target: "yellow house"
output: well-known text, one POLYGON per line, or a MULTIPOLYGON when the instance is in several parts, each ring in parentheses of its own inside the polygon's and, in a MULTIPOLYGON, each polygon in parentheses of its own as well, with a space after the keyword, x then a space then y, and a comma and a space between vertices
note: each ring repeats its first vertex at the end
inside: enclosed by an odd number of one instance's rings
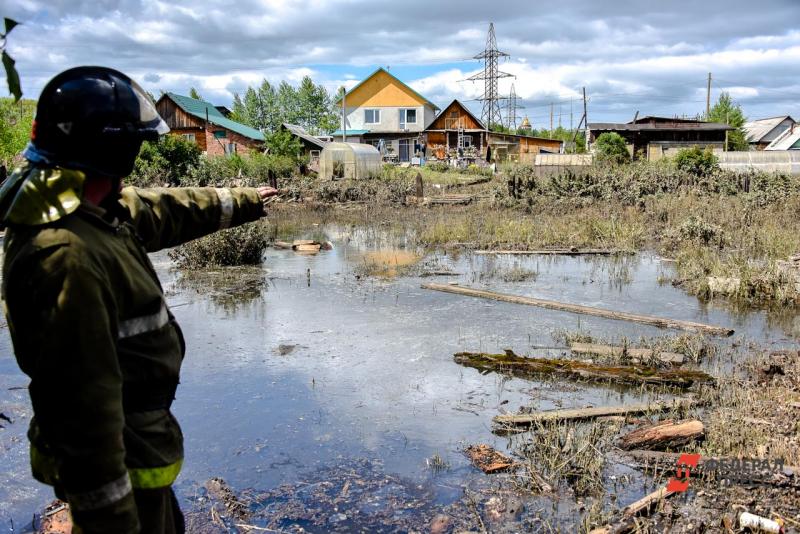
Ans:
POLYGON ((345 137, 348 142, 373 144, 392 159, 396 159, 401 162, 408 161, 418 152, 422 143, 422 132, 433 122, 439 109, 436 105, 421 95, 383 68, 379 68, 338 100, 337 105, 341 111, 344 125, 333 134, 336 141, 345 137))

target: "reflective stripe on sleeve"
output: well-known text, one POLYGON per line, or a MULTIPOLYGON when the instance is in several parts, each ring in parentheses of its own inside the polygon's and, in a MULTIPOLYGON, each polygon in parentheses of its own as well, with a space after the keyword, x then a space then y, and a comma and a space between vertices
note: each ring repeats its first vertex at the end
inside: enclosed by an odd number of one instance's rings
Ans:
POLYGON ((154 314, 128 319, 120 322, 118 332, 119 339, 135 336, 147 332, 157 330, 165 326, 169 321, 169 316, 166 304, 162 302, 160 310, 154 314))
POLYGON ((99 509, 110 505, 127 496, 132 490, 132 484, 128 473, 125 473, 123 476, 94 490, 78 493, 67 493, 67 499, 71 507, 76 510, 86 511, 99 509))
POLYGON ((229 189, 225 188, 215 188, 216 192, 220 201, 221 211, 219 227, 220 229, 224 229, 230 226, 233 214, 234 206, 233 198, 229 189))
POLYGON ((141 489, 155 489, 169 486, 174 482, 181 470, 183 460, 181 459, 172 464, 163 467, 147 468, 129 468, 130 479, 134 488, 141 489))

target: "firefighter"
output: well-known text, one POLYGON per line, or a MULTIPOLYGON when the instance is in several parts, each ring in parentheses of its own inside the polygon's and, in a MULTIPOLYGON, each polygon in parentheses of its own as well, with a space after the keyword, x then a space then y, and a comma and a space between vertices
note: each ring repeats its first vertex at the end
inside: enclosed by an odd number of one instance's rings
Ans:
POLYGON ((264 215, 266 199, 277 193, 273 188, 185 188, 151 189, 121 188, 120 181, 131 172, 143 140, 155 141, 169 129, 142 88, 123 73, 103 67, 79 67, 62 72, 47 84, 39 98, 31 141, 23 153, 26 163, 10 175, 0 190, 0 220, 6 228, 2 294, 17 363, 30 378, 29 392, 34 412, 28 433, 33 477, 52 486, 57 497, 69 503, 76 533, 183 533, 184 521, 171 488, 183 461, 183 437, 171 410, 186 343, 170 309, 147 253, 175 246, 221 229, 256 220, 264 215))

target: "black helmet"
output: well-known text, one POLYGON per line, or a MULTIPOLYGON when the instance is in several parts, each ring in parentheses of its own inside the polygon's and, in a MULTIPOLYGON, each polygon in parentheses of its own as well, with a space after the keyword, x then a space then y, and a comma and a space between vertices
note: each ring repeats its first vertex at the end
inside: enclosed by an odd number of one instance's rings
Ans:
POLYGON ((45 165, 81 170, 93 175, 116 178, 121 178, 130 174, 143 140, 157 140, 159 135, 167 133, 170 129, 159 115, 152 100, 138 84, 121 72, 106 67, 77 67, 63 72, 52 79, 44 88, 39 99, 30 142, 22 155, 30 161, 45 165))

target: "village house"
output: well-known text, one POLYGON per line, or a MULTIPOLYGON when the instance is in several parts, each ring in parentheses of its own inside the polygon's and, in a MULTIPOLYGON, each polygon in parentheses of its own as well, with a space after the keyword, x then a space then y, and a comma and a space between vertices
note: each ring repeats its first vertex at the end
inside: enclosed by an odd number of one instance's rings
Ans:
POLYGON ((453 100, 434 120, 425 130, 428 156, 442 160, 470 156, 476 159, 504 161, 509 160, 532 163, 537 153, 560 153, 563 149, 562 141, 531 136, 489 131, 479 119, 458 100, 453 100))
POLYGON ((589 123, 589 141, 593 144, 602 133, 615 132, 624 138, 633 157, 643 157, 653 162, 682 148, 697 146, 719 152, 724 151, 727 133, 734 128, 726 124, 707 122, 691 119, 646 116, 627 123, 589 123))
POLYGON ((288 123, 283 123, 280 128, 292 134, 301 144, 303 148, 303 155, 306 156, 311 164, 316 164, 319 160, 320 154, 330 140, 330 136, 314 136, 309 133, 301 126, 288 123))
POLYGON ((764 150, 767 151, 777 151, 800 150, 800 125, 793 123, 790 127, 785 130, 772 141, 770 143, 764 150))
POLYGON ((264 136, 260 131, 229 119, 219 108, 207 102, 169 92, 162 95, 156 103, 157 110, 171 129, 170 134, 180 136, 189 141, 196 143, 206 155, 229 155, 236 154, 245 155, 251 150, 263 150, 264 136))
POLYGON ((338 100, 335 105, 343 109, 344 125, 332 134, 335 141, 340 141, 344 139, 348 142, 370 144, 377 147, 389 160, 409 163, 421 145, 423 131, 434 119, 439 108, 383 68, 379 68, 338 100))
POLYGON ((789 130, 794 128, 796 124, 795 120, 790 116, 779 116, 777 117, 765 118, 747 122, 743 127, 748 142, 751 148, 757 150, 763 150, 789 130))

